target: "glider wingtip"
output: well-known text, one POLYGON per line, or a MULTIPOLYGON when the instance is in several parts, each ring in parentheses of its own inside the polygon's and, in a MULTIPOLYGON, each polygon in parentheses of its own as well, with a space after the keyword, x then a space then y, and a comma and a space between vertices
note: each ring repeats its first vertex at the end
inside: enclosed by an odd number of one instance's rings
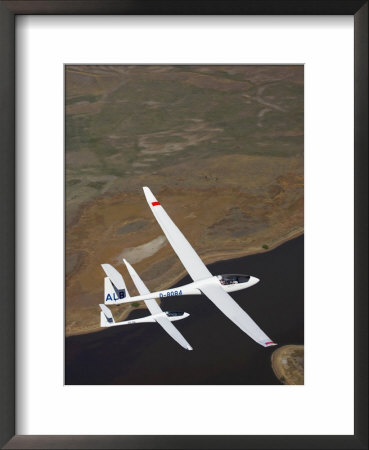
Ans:
POLYGON ((265 347, 269 347, 278 345, 278 344, 272 341, 267 342, 263 343, 264 348, 265 347))
POLYGON ((143 187, 144 194, 148 203, 152 205, 153 202, 157 202, 157 201, 154 195, 151 190, 147 187, 143 187))
POLYGON ((131 266, 129 262, 124 258, 123 257, 123 261, 127 268, 131 268, 131 266))

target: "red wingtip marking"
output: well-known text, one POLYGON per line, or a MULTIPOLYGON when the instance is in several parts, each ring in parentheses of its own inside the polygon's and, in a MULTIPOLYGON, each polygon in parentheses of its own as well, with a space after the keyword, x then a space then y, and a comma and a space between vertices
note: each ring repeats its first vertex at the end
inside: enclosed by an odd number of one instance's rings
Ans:
POLYGON ((274 342, 270 341, 271 342, 266 342, 265 345, 276 345, 274 342))
POLYGON ((152 206, 160 206, 160 204, 157 200, 156 202, 152 202, 152 206))

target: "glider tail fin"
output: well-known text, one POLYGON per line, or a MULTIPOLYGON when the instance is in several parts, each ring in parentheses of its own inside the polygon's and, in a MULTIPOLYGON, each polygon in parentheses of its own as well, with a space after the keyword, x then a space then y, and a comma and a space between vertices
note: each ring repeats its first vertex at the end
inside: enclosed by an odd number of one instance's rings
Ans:
POLYGON ((113 316, 109 308, 107 308, 104 304, 100 304, 101 311, 100 314, 100 327, 108 327, 114 325, 115 323, 113 316))
POLYGON ((104 280, 104 304, 109 305, 119 304, 126 300, 130 297, 124 281, 122 275, 112 266, 108 264, 102 264, 102 267, 106 275, 107 275, 104 280))

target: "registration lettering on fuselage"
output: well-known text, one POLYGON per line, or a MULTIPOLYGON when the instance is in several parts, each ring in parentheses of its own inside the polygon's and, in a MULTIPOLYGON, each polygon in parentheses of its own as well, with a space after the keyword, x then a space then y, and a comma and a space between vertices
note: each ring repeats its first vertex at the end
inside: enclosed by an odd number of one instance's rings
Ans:
POLYGON ((175 296, 183 295, 182 292, 182 290, 176 290, 174 291, 160 292, 159 295, 160 298, 164 297, 175 296))

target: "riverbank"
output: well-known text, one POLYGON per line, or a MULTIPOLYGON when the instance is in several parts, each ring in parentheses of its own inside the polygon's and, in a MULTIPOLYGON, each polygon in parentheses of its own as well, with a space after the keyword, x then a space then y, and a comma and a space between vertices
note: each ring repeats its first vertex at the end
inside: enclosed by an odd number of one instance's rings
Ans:
POLYGON ((286 345, 274 351, 271 357, 272 368, 276 376, 283 384, 290 385, 304 385, 304 345, 286 345))
MULTIPOLYGON (((226 252, 221 252, 210 254, 202 260, 207 265, 221 263, 226 263, 231 260, 263 254, 273 251, 284 244, 301 236, 303 236, 303 229, 298 229, 293 231, 269 245, 268 249, 253 247, 248 249, 248 252, 241 248, 238 252, 234 251, 231 254, 226 252)), ((138 310, 147 309, 145 303, 140 301, 140 306, 135 307, 130 304, 126 304, 119 306, 113 306, 111 309, 116 321, 125 321, 131 313, 138 310)), ((87 323, 89 324, 81 327, 66 328, 65 336, 68 337, 98 332, 104 329, 100 327, 100 323, 97 319, 95 324, 87 323)), ((165 284, 157 289, 160 289, 177 286, 182 279, 188 274, 183 268, 177 275, 167 279, 165 284)), ((99 308, 96 304, 96 317, 99 318, 99 308)), ((158 299, 158 303, 160 304, 160 300, 158 299)))

